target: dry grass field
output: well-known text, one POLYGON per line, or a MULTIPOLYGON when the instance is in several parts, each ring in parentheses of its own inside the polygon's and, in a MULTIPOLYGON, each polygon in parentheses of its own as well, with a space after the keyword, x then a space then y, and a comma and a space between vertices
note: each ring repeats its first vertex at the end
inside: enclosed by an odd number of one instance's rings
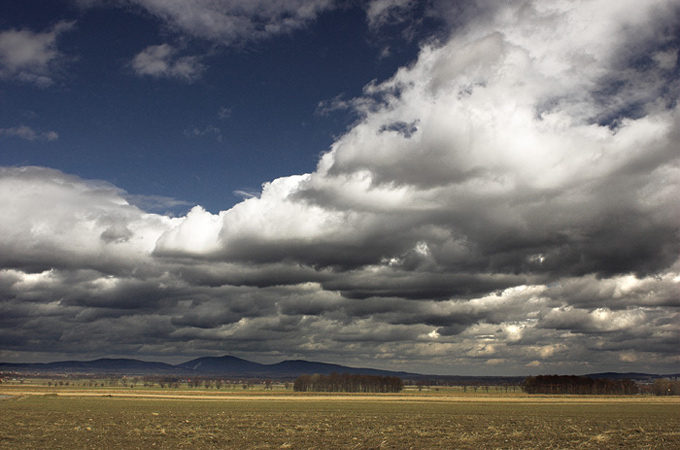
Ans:
POLYGON ((426 449, 680 449, 680 399, 651 397, 604 398, 598 397, 529 397, 522 395, 466 395, 450 392, 373 395, 304 395, 291 393, 179 391, 104 389, 50 389, 2 386, 0 395, 11 395, 0 400, 0 449, 426 449))

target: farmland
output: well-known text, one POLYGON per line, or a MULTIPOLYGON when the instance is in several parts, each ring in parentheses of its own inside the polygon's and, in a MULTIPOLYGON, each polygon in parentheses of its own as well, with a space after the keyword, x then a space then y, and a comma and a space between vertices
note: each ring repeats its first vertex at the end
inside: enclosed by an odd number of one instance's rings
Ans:
POLYGON ((546 449, 555 448, 608 449, 620 448, 659 449, 680 448, 680 401, 676 398, 639 396, 629 397, 531 397, 521 394, 465 394, 454 390, 433 392, 405 391, 399 394, 364 395, 352 394, 323 395, 294 393, 283 389, 271 391, 257 390, 247 391, 123 389, 46 388, 39 386, 11 386, 3 385, 0 394, 9 396, 0 400, 0 449, 150 449, 320 449, 480 449, 546 449))

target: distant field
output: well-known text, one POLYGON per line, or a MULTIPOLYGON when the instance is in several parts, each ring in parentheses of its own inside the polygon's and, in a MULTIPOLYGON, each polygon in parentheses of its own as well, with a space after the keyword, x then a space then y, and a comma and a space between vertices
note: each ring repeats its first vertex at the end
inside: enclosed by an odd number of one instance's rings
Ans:
POLYGON ((676 398, 642 397, 611 398, 591 397, 529 397, 522 395, 470 395, 449 391, 377 395, 302 395, 283 390, 268 392, 209 391, 142 389, 87 389, 75 387, 62 389, 2 385, 0 395, 12 395, 0 401, 0 449, 375 449, 629 449, 680 449, 680 400, 676 398))

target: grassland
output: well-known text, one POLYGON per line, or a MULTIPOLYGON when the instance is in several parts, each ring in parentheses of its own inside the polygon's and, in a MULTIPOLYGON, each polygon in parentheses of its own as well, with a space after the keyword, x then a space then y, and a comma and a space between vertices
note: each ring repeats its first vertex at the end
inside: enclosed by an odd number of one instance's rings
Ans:
POLYGON ((530 397, 519 394, 465 394, 452 390, 376 395, 302 395, 281 389, 273 391, 200 390, 54 388, 2 385, 0 395, 10 395, 0 401, 0 449, 448 449, 680 449, 680 400, 676 398, 642 397, 609 398, 595 397, 530 397))

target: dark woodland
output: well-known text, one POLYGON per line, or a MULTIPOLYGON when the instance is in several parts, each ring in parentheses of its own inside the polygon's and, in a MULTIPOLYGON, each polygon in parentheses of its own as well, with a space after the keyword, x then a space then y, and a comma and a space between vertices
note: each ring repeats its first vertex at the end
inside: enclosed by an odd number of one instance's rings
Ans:
POLYGON ((399 377, 372 375, 362 375, 345 373, 343 374, 333 373, 329 375, 318 374, 310 375, 303 375, 297 378, 294 382, 294 390, 298 392, 334 392, 393 393, 400 392, 403 388, 403 381, 399 377))
POLYGON ((638 387, 636 383, 629 379, 614 380, 604 379, 595 379, 586 377, 574 376, 546 375, 533 376, 525 378, 524 387, 525 392, 531 394, 559 394, 588 395, 630 395, 638 393, 638 387))

